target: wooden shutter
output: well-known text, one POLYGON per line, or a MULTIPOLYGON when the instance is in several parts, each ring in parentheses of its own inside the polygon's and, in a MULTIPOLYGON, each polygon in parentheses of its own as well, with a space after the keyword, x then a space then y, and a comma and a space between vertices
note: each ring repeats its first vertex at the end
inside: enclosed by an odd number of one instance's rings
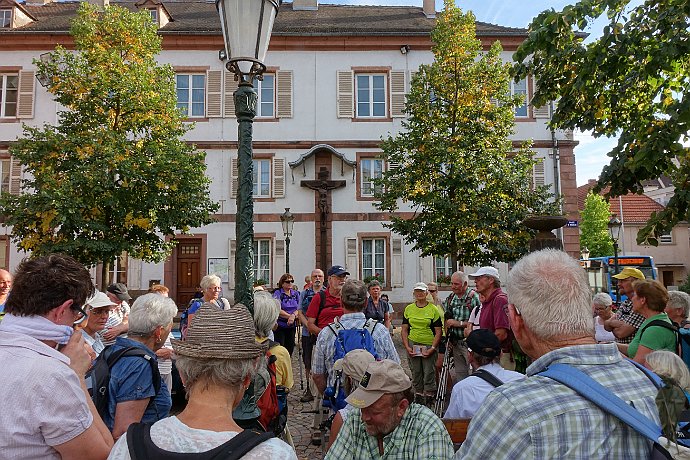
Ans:
POLYGON ((291 71, 283 70, 276 73, 276 100, 277 104, 276 111, 276 118, 293 118, 293 72, 291 71))
POLYGON ((283 198, 285 195, 285 159, 281 158, 273 158, 273 198, 283 198))
POLYGON ((430 281, 435 281, 434 259, 433 255, 429 257, 424 257, 419 259, 420 267, 420 280, 426 283, 430 281))
POLYGON ((236 118, 235 112, 234 93, 238 87, 238 82, 234 78, 234 74, 228 71, 224 71, 224 117, 229 118, 236 118))
POLYGON ((354 118, 354 73, 351 71, 337 71, 337 118, 354 118))
POLYGON ((274 274, 275 279, 271 281, 274 286, 279 280, 278 274, 284 273, 285 265, 285 240, 281 239, 275 239, 275 247, 273 265, 273 269, 270 273, 274 274))
POLYGON ((228 289, 235 289, 235 270, 236 248, 236 239, 229 239, 228 241, 229 245, 228 250, 229 248, 228 269, 228 289))
POLYGON ((9 192, 14 195, 20 194, 21 190, 22 170, 22 166, 20 160, 14 157, 11 157, 10 164, 10 177, 9 192))
POLYGON ((222 116, 222 78, 223 72, 219 70, 209 70, 207 73, 207 81, 206 96, 207 100, 206 111, 206 116, 209 118, 218 118, 222 116))
POLYGON ((391 103, 391 117, 405 117, 405 112, 404 114, 406 91, 405 90, 405 71, 390 71, 390 77, 391 103))
POLYGON ((533 188, 545 185, 545 162, 544 158, 536 158, 537 162, 533 166, 533 188))
POLYGON ((238 160, 235 156, 235 158, 231 158, 231 198, 237 198, 238 180, 238 160))
POLYGON ((392 238, 391 243, 391 284, 393 288, 398 287, 403 287, 404 283, 404 267, 403 246, 403 242, 402 238, 392 238))
MULTIPOLYGON (((545 105, 540 107, 532 107, 534 116, 537 119, 550 119, 550 110, 549 103, 545 105)), ((537 87, 537 80, 533 78, 532 80, 533 86, 532 97, 536 91, 537 87)))
POLYGON ((35 71, 20 71, 19 76, 17 114, 17 118, 22 119, 29 119, 34 117, 34 107, 35 75, 35 71))
POLYGON ((346 267, 350 274, 351 278, 359 279, 360 275, 359 272, 358 261, 357 242, 357 238, 345 238, 346 267))

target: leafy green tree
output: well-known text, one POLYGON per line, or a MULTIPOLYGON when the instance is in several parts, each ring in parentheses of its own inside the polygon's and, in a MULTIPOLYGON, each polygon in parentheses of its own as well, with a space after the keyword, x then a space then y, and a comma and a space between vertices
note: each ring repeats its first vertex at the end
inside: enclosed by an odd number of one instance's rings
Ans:
POLYGON ((539 76, 540 84, 534 98, 536 104, 559 98, 552 122, 555 127, 590 130, 595 137, 620 135, 618 143, 608 154, 612 161, 603 169, 596 192, 610 185, 608 196, 619 196, 631 192, 642 193, 644 181, 666 175, 674 182, 675 194, 663 211, 652 214, 646 226, 639 231, 636 242, 657 245, 657 236, 668 231, 679 221, 689 219, 690 189, 690 150, 687 143, 690 124, 690 4, 685 0, 647 0, 643 2, 628 0, 582 0, 557 12, 553 10, 543 12, 531 22, 529 36, 514 55, 517 78, 530 74, 539 76), (583 32, 596 18, 608 16, 608 23, 599 39, 585 45, 583 32))
POLYGON ((88 266, 103 261, 106 284, 109 263, 125 251, 131 256, 150 262, 163 261, 175 244, 164 237, 209 223, 217 205, 210 201, 208 192, 209 180, 205 175, 205 154, 184 142, 182 137, 189 129, 176 105, 174 74, 170 66, 159 65, 154 58, 161 48, 161 41, 147 11, 134 13, 113 5, 101 12, 83 2, 71 29, 77 52, 58 47, 48 58, 36 62, 39 78, 65 109, 59 113, 59 123, 38 128, 25 126, 23 136, 11 149, 11 153, 20 160, 29 174, 22 184, 24 193, 18 196, 4 195, 0 198, 0 211, 13 228, 12 238, 20 248, 38 255, 54 252, 70 254, 88 266))
POLYGON ((584 208, 581 213, 581 217, 580 230, 581 228, 580 243, 581 247, 587 247, 590 252, 590 257, 599 257, 613 255, 613 243, 608 231, 608 224, 610 216, 610 209, 608 201, 600 195, 590 191, 585 200, 584 208))
POLYGON ((413 79, 405 110, 408 117, 403 124, 403 131, 384 140, 382 144, 383 156, 393 167, 379 180, 376 195, 378 208, 390 212, 398 211, 400 202, 410 202, 415 212, 411 218, 393 216, 388 226, 425 255, 450 255, 453 261, 468 265, 515 260, 527 250, 531 232, 520 223, 528 214, 545 212, 548 194, 546 186, 532 191, 533 155, 526 146, 515 151, 509 137, 514 131, 514 108, 524 101, 511 95, 509 85, 509 64, 503 63, 500 57, 501 47, 498 41, 484 54, 475 33, 475 19, 472 13, 463 13, 451 0, 447 0, 432 33, 434 61, 431 65, 422 65, 413 79))

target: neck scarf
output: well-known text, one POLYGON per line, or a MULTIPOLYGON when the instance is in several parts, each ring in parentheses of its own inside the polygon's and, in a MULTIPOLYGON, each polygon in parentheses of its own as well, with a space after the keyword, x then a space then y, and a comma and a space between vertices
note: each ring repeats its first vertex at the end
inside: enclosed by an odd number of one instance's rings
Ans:
POLYGON ((56 324, 44 317, 36 315, 32 316, 17 316, 10 314, 6 314, 0 324, 0 331, 16 333, 27 335, 39 341, 53 341, 59 344, 66 344, 74 331, 73 327, 56 324))

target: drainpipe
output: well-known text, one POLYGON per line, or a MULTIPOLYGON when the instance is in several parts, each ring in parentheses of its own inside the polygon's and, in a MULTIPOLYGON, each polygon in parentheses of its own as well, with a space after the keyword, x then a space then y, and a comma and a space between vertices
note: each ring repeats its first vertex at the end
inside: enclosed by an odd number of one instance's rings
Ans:
MULTIPOLYGON (((554 194, 557 198, 560 194, 560 173, 559 169, 560 157, 558 146, 558 141, 556 137, 555 129, 551 125, 550 127, 552 146, 553 170, 554 182, 553 180, 554 190, 554 194)), ((563 226, 557 230, 559 238, 563 241, 563 226)), ((554 104, 552 100, 550 103, 550 113, 553 114, 554 110, 554 104)))

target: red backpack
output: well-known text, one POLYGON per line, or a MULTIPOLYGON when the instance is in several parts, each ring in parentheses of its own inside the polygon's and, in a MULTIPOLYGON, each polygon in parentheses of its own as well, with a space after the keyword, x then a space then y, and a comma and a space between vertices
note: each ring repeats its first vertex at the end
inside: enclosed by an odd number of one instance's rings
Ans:
MULTIPOLYGON (((267 368, 270 380, 261 397, 257 400, 256 405, 260 411, 259 422, 266 431, 271 431, 277 436, 283 432, 287 422, 287 405, 281 409, 278 399, 278 395, 276 379, 276 367, 275 363, 277 358, 268 351, 266 352, 267 368)), ((269 349, 276 345, 272 340, 269 344, 269 349)))

